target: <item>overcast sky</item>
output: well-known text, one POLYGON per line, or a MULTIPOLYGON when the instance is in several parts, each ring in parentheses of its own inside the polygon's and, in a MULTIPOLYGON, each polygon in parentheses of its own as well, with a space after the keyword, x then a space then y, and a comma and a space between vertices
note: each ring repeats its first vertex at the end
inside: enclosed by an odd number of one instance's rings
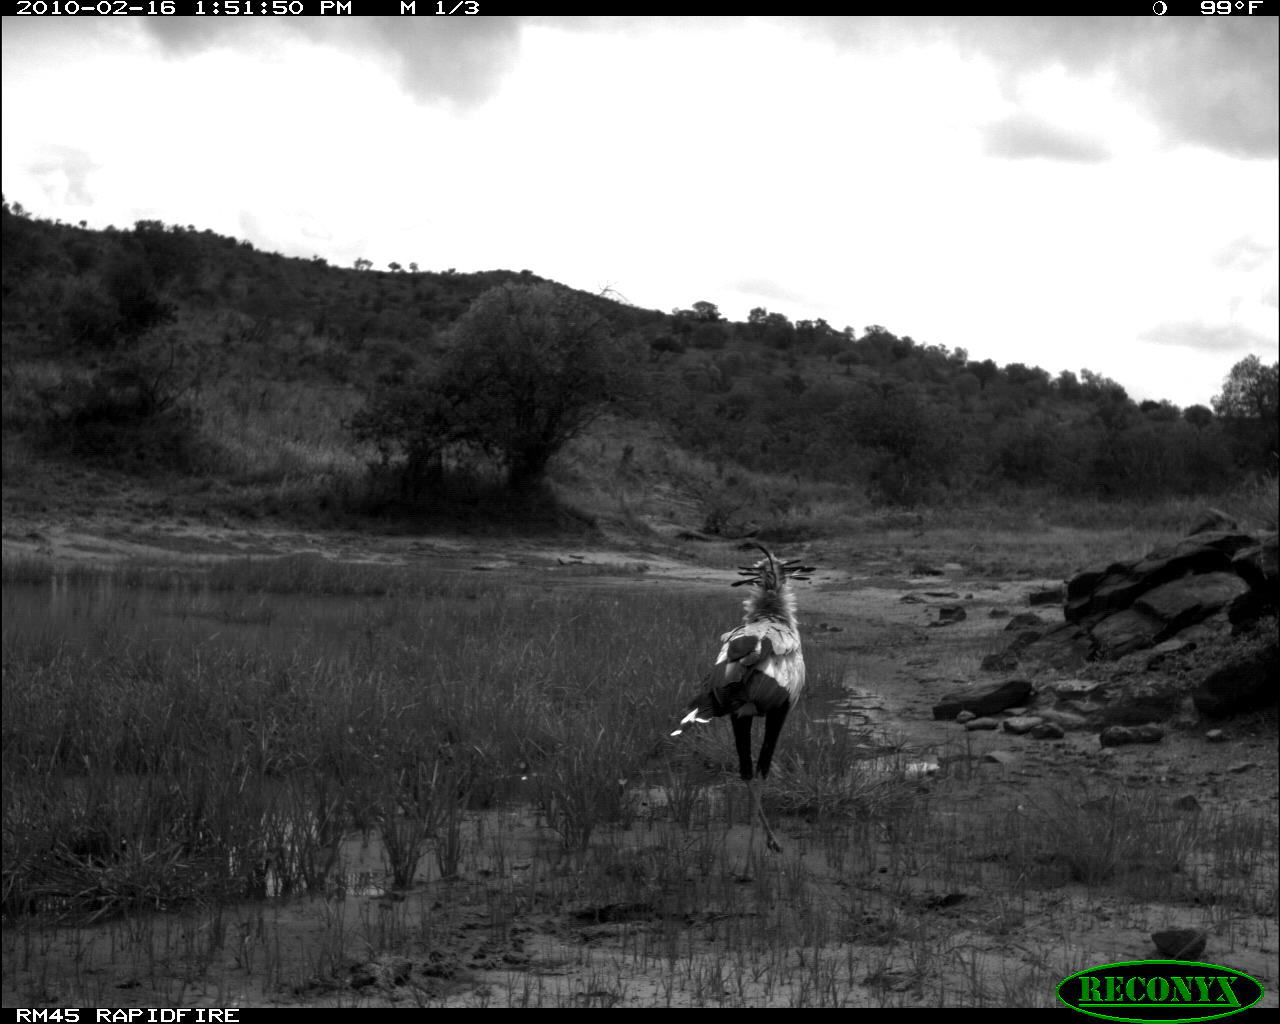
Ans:
POLYGON ((3 193, 37 215, 100 227, 153 218, 249 239, 258 248, 350 266, 357 257, 439 270, 523 269, 592 292, 608 287, 638 306, 668 310, 710 300, 733 320, 760 305, 796 320, 823 317, 835 328, 879 324, 924 343, 966 348, 971 358, 1100 372, 1121 382, 1133 397, 1207 404, 1234 363, 1251 352, 1275 362, 1278 340, 1277 18, 769 19, 157 18, 4 18, 3 32, 3 193))

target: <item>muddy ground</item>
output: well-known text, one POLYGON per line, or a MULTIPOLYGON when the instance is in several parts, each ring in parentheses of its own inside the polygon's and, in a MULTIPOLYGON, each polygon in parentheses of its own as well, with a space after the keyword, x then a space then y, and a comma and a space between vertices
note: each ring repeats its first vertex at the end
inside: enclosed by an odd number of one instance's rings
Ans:
MULTIPOLYGON (((429 879, 407 894, 388 891, 377 844, 351 837, 341 854, 356 884, 334 899, 247 902, 212 919, 165 915, 147 942, 162 934, 165 951, 141 960, 120 922, 16 937, 7 921, 4 1005, 55 1005, 96 993, 100 1005, 653 1005, 780 1004, 813 1001, 799 967, 760 972, 752 986, 724 989, 715 947, 725 925, 655 903, 601 907, 569 898, 558 913, 536 904, 494 917, 493 876, 481 871, 464 885, 429 879), (316 941, 336 920, 363 935, 322 972, 316 941), (198 973, 185 968, 180 950, 215 947, 198 973), (212 927, 226 930, 215 945, 195 934, 212 927), (678 971, 669 953, 677 947, 685 963, 678 971)), ((854 545, 831 543, 805 551, 822 568, 800 597, 806 644, 848 654, 858 668, 840 712, 906 746, 914 763, 941 766, 920 785, 950 784, 957 813, 983 815, 990 792, 1038 788, 1077 768, 1102 790, 1114 785, 1274 815, 1278 784, 1274 714, 1223 725, 1227 742, 1207 743, 1206 725, 1189 718, 1169 729, 1163 742, 1102 751, 1096 732, 1072 732, 1060 741, 1041 741, 1000 732, 965 733, 957 724, 933 721, 930 708, 946 693, 999 679, 976 673, 974 651, 999 649, 1008 614, 1027 610, 1028 594, 1061 580, 1000 581, 973 576, 953 561, 924 566, 888 551, 860 555, 854 545), (940 605, 963 606, 965 621, 940 628, 935 624, 940 605), (1003 764, 984 760, 993 749, 1010 755, 1003 764)), ((402 563, 428 559, 444 570, 525 577, 536 569, 554 586, 723 588, 727 572, 743 558, 731 543, 680 542, 659 532, 642 542, 620 538, 566 540, 297 530, 274 524, 200 516, 197 502, 153 506, 79 491, 77 501, 6 501, 3 557, 46 557, 60 564, 164 559, 196 560, 309 552, 347 561, 402 563)), ((907 951, 848 942, 837 951, 852 962, 835 1000, 854 1005, 965 1003, 1051 1003, 1053 981, 1087 965, 1154 956, 1150 932, 1169 927, 1205 928, 1211 935, 1201 959, 1230 965, 1262 981, 1275 1007, 1277 921, 1245 914, 1226 921, 1207 907, 1132 903, 1069 884, 1019 907, 1011 923, 1007 904, 989 893, 939 894, 926 877, 915 880, 913 899, 934 901, 949 953, 935 967, 952 979, 927 982, 907 951)), ((718 839, 739 874, 725 883, 758 890, 759 879, 803 872, 838 898, 849 886, 809 822, 776 822, 788 851, 770 862, 745 824, 726 827, 718 839)), ((519 875, 554 838, 530 810, 497 812, 474 827, 507 830, 510 856, 491 870, 519 875)), ((654 793, 636 793, 637 801, 656 804, 616 844, 641 847, 670 832, 654 793)), ((558 869, 569 879, 585 866, 567 857, 558 869)), ((1275 884, 1274 845, 1266 878, 1275 884)), ((726 590, 727 616, 737 600, 726 590)))

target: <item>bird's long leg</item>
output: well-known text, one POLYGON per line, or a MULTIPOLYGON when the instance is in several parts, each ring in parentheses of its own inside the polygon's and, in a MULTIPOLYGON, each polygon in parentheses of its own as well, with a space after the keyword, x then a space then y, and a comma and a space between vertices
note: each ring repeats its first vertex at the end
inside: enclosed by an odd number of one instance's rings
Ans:
MULTIPOLYGON (((740 776, 747 786, 749 795, 748 817, 749 831, 746 872, 749 876, 754 856, 754 816, 759 803, 755 795, 754 771, 751 754, 751 733, 753 716, 740 714, 732 718, 732 725, 737 753, 739 760, 740 776)), ((765 835, 769 835, 767 824, 765 835)))
POLYGON ((774 751, 783 725, 789 712, 790 705, 789 701, 767 713, 763 741, 759 760, 756 771, 756 780, 751 790, 755 810, 763 824, 769 848, 774 852, 781 852, 782 848, 773 833, 764 813, 760 795, 760 786, 768 776, 774 751))
POLYGON ((754 779, 748 780, 748 786, 754 811, 758 817, 763 827, 768 848, 775 853, 782 853, 782 848, 776 838, 763 810, 760 794, 760 780, 754 779))

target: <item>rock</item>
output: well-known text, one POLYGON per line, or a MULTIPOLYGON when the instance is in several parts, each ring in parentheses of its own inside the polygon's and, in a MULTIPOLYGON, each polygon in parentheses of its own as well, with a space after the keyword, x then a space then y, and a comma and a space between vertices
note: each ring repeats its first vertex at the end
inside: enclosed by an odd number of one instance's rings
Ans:
POLYGON ((1032 640, 1022 640, 1035 635, 1033 631, 1020 635, 1011 648, 1016 662, 1023 660, 1066 672, 1074 672, 1083 666, 1093 653, 1093 642, 1086 630, 1076 623, 1063 622, 1032 640))
POLYGON ((1188 536, 1192 536, 1209 531, 1237 531, 1239 527, 1237 521, 1226 513, 1214 508, 1207 508, 1195 522, 1188 532, 1188 536))
POLYGON ((1010 612, 1006 609, 999 607, 994 607, 989 610, 988 616, 993 619, 998 618, 1005 618, 1010 616, 1010 612))
POLYGON ((1190 813, 1198 813, 1203 809, 1196 797, 1192 794, 1186 794, 1173 802, 1172 806, 1177 810, 1190 813))
POLYGON ((1252 590, 1260 594, 1263 600, 1274 609, 1280 604, 1280 569, 1278 565, 1278 548, 1277 533, 1273 531, 1262 535, 1260 542, 1240 550, 1232 557, 1231 568, 1247 582, 1252 590))
POLYGON ((1064 616, 1068 622, 1082 621, 1093 616, 1101 615, 1128 607, 1132 600, 1149 588, 1143 580, 1134 577, 1130 574, 1129 567, 1125 566, 1123 572, 1107 573, 1095 587, 1073 600, 1069 599, 1064 608, 1064 616))
POLYGON ((989 717, 982 717, 978 718, 972 718, 964 724, 967 731, 992 731, 998 729, 1000 724, 997 719, 989 717))
POLYGON ((1257 543, 1256 538, 1249 534, 1222 531, 1201 534, 1184 540, 1170 548, 1156 549, 1137 561, 1113 563, 1105 568, 1080 574, 1068 582, 1064 615, 1068 621, 1081 621, 1093 616, 1128 607, 1141 595, 1154 588, 1185 576, 1223 572, 1232 573, 1232 558, 1238 552, 1257 543))
POLYGON ((1006 631, 1019 630, 1045 625, 1043 618, 1042 620, 1036 613, 1024 612, 1012 616, 1004 628, 1006 631))
POLYGON ((1275 643, 1215 671, 1202 681, 1192 694, 1193 701, 1199 713, 1210 718, 1224 718, 1239 713, 1253 710, 1275 703, 1277 698, 1277 673, 1280 669, 1280 651, 1275 643))
POLYGON ((936 622, 929 624, 932 626, 944 626, 963 621, 967 618, 967 614, 964 608, 960 606, 943 606, 938 609, 938 618, 936 622))
MULTIPOLYGON (((1213 550, 1225 553, 1229 558, 1241 551, 1253 546, 1259 542, 1259 535, 1233 530, 1209 531, 1208 532, 1185 538, 1174 545, 1172 552, 1177 557, 1183 557, 1191 553, 1213 550)), ((1210 571, 1204 568, 1200 571, 1210 571)))
POLYGON ((1104 728, 1099 735, 1101 746, 1108 747, 1120 746, 1135 743, 1153 743, 1158 742, 1163 738, 1164 732, 1160 726, 1153 724, 1147 724, 1138 726, 1128 726, 1114 725, 1104 728))
POLYGON ((1188 653, 1195 650, 1198 645, 1194 641, 1179 639, 1174 639, 1161 642, 1154 647, 1152 656, 1147 660, 1146 666, 1149 671, 1154 670, 1167 663, 1180 652, 1188 653))
POLYGON ((1086 717, 1096 714, 1104 708, 1104 705, 1095 701, 1073 700, 1067 700, 1060 703, 1062 708, 1069 712, 1086 717))
POLYGON ((1152 615, 1166 624, 1157 637, 1165 639, 1206 618, 1249 590, 1248 584, 1238 576, 1229 572, 1216 572, 1185 577, 1159 586, 1148 591, 1134 602, 1133 609, 1152 615))
POLYGON ((1087 697, 1099 688, 1100 684, 1096 681, 1077 679, 1068 679, 1051 683, 1050 687, 1059 699, 1078 698, 1087 697))
POLYGON ((952 720, 964 709, 980 717, 988 716, 1025 702, 1032 692, 1031 683, 1025 680, 1010 680, 1000 685, 982 693, 972 695, 958 694, 949 694, 944 697, 942 702, 933 708, 933 716, 935 720, 952 720))
POLYGON ((1242 774, 1258 767, 1256 762, 1248 761, 1250 762, 1242 762, 1232 765, 1227 768, 1228 772, 1234 774, 1242 774))
POLYGON ((1011 752, 1002 750, 988 751, 983 757, 983 761, 987 763, 995 763, 1005 765, 1009 765, 1014 763, 1018 760, 1017 755, 1011 752))
POLYGON ((1111 747, 1125 745, 1134 742, 1133 736, 1129 728, 1122 726, 1108 726, 1101 731, 1099 738, 1102 747, 1111 747))
POLYGON ((1264 596, 1261 590, 1249 589, 1232 600, 1227 607, 1228 620, 1237 631, 1251 624, 1272 611, 1272 604, 1264 596))
POLYGON ((1002 724, 1004 731, 1017 735, 1029 732, 1042 723, 1043 719, 1035 716, 1017 716, 1004 720, 1002 724))
POLYGON ((1016 668, 1019 662, 1018 654, 1012 650, 985 655, 979 666, 982 671, 996 672, 1008 672, 1016 668))
POLYGON ((1066 592, 1065 587, 1059 586, 1031 592, 1028 596, 1028 603, 1033 606, 1049 604, 1063 604, 1066 599, 1066 592))
POLYGON ((1047 721, 1043 721, 1029 732, 1032 737, 1039 740, 1060 739, 1064 738, 1064 731, 1059 725, 1047 721))
POLYGON ((924 598, 915 594, 910 593, 903 595, 900 599, 900 603, 924 603, 924 598))
POLYGON ((1092 627, 1095 657, 1110 660, 1152 646, 1166 624, 1162 619, 1133 608, 1127 608, 1109 616, 1092 627))
POLYGON ((1205 740, 1211 743, 1218 743, 1225 742, 1227 737, 1222 729, 1211 729, 1205 733, 1205 740))
POLYGON ((1203 954, 1207 944, 1208 936, 1206 932, 1198 929, 1173 929, 1153 933, 1151 937, 1157 951, 1163 957, 1169 959, 1195 961, 1203 954))
POLYGON ((1054 709, 1047 709, 1037 713, 1046 723, 1052 725, 1063 732, 1084 729, 1088 723, 1085 716, 1069 711, 1054 709))
POLYGON ((1161 677, 1154 677, 1130 683, 1112 700, 1105 713, 1108 724, 1135 725, 1147 722, 1163 720, 1175 714, 1183 700, 1183 696, 1176 681, 1161 677))
POLYGON ((955 718, 956 722, 963 724, 973 720, 977 717, 970 711, 961 711, 955 718))

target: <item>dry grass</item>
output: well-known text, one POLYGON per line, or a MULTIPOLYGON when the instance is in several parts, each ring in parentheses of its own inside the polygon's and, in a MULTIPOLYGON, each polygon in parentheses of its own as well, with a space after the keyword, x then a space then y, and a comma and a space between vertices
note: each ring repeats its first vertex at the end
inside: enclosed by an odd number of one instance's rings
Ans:
POLYGON ((789 849, 780 859, 745 844, 747 811, 727 730, 710 728, 669 741, 670 718, 723 622, 724 598, 669 598, 642 591, 575 593, 292 558, 234 562, 203 578, 126 572, 31 588, 32 565, 8 571, 4 605, 4 896, 7 989, 23 985, 24 1001, 111 1002, 104 977, 146 977, 150 998, 177 1002, 215 986, 228 1003, 292 996, 293 1001, 493 1005, 1049 1005, 1055 980, 1083 965, 1070 938, 1088 927, 1075 900, 1044 896, 1077 888, 1090 900, 1177 901, 1204 908, 1217 931, 1254 943, 1244 922, 1276 913, 1275 814, 1235 809, 1188 817, 1152 794, 1103 789, 1076 777, 987 795, 981 814, 960 813, 979 785, 966 757, 944 758, 944 773, 924 781, 902 770, 912 754, 823 718, 818 711, 856 667, 816 646, 811 655, 813 698, 793 716, 765 799, 789 849), (50 922, 81 946, 76 964, 94 964, 110 946, 114 968, 51 976, 50 922), (1059 955, 1017 965, 1003 949, 1051 929, 1069 938, 1059 955))

